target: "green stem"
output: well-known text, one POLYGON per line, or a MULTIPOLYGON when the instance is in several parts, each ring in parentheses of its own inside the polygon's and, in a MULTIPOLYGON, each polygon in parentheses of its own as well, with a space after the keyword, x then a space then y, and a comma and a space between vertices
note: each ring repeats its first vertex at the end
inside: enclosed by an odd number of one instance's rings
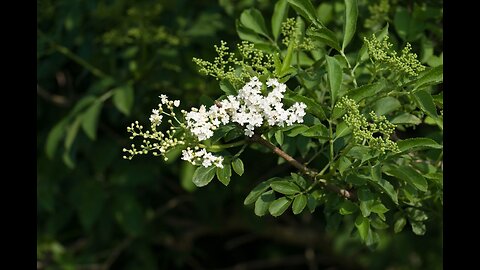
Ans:
POLYGON ((329 161, 330 167, 330 172, 334 171, 333 170, 334 151, 333 143, 333 133, 332 124, 330 120, 329 123, 329 131, 330 141, 329 139, 330 147, 330 152, 329 150, 330 158, 330 163, 329 161))
POLYGON ((348 59, 343 51, 344 50, 340 51, 341 56, 345 59, 346 62, 350 72, 350 76, 352 77, 353 83, 355 88, 357 88, 357 82, 353 71, 355 70, 353 69, 352 68, 350 62, 349 63, 348 59))
POLYGON ((238 146, 243 145, 248 141, 244 140, 226 144, 222 144, 207 146, 203 144, 197 144, 202 148, 207 148, 208 150, 217 151, 229 148, 237 147, 238 146))

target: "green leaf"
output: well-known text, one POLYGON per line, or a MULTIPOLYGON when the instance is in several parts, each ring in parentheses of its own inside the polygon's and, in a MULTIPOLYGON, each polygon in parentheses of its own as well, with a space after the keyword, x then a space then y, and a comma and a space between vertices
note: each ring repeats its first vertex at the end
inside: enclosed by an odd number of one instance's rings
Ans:
POLYGON ((325 120, 326 116, 323 109, 321 105, 311 98, 307 97, 304 96, 289 90, 286 91, 285 99, 290 100, 294 102, 302 102, 306 104, 307 106, 306 111, 311 114, 318 118, 320 120, 325 120))
POLYGON ((417 125, 421 124, 421 120, 417 117, 414 115, 407 113, 403 112, 405 113, 402 113, 393 118, 390 122, 394 124, 404 124, 417 125))
POLYGON ((341 85, 343 77, 343 73, 341 67, 339 63, 334 57, 326 56, 327 68, 330 91, 332 100, 332 104, 335 104, 341 85))
POLYGON ((232 175, 231 168, 230 164, 224 164, 224 167, 222 168, 217 167, 216 170, 216 175, 219 181, 222 182, 226 187, 229 184, 231 175, 232 175))
POLYGON ((397 233, 401 232, 406 224, 406 219, 403 215, 401 218, 397 219, 394 225, 394 232, 397 233))
POLYGON ((350 42, 354 35, 356 30, 356 26, 358 14, 358 8, 357 1, 355 0, 345 0, 345 9, 346 13, 344 33, 344 37, 342 46, 342 50, 344 50, 350 42))
POLYGON ((338 169, 341 175, 343 175, 344 171, 349 168, 352 163, 347 157, 343 156, 342 155, 339 159, 338 164, 338 169))
POLYGON ((315 8, 314 7, 310 0, 288 0, 288 3, 294 8, 296 12, 311 22, 316 23, 317 23, 315 8))
POLYGON ((252 30, 247 28, 241 24, 239 20, 236 20, 236 27, 237 33, 240 38, 240 39, 252 42, 256 44, 264 44, 268 43, 268 41, 260 36, 252 30))
POLYGON ((412 168, 408 166, 400 166, 396 167, 392 167, 388 168, 388 173, 389 173, 399 179, 403 180, 408 183, 412 185, 416 188, 421 191, 427 191, 428 187, 428 184, 426 180, 422 175, 412 168))
POLYGON ((286 132, 288 137, 294 137, 298 135, 298 134, 302 134, 304 132, 309 129, 309 127, 301 124, 300 124, 298 125, 297 125, 293 128, 286 132))
POLYGON ((220 81, 219 85, 221 90, 227 95, 236 95, 238 94, 234 87, 233 86, 228 80, 224 79, 225 80, 220 81))
POLYGON ((413 80, 414 86, 414 90, 417 89, 427 86, 435 85, 443 82, 443 65, 439 65, 441 66, 434 67, 425 71, 420 74, 418 79, 414 81, 413 80))
POLYGON ((244 172, 244 166, 243 161, 239 158, 235 158, 231 163, 232 166, 234 171, 240 176, 242 176, 244 172))
POLYGON ((307 196, 303 194, 302 194, 294 198, 292 209, 292 210, 295 215, 301 213, 304 209, 307 204, 307 196))
POLYGON ((307 196, 307 206, 311 214, 312 213, 314 212, 317 205, 317 201, 314 196, 310 193, 307 196))
POLYGON ((281 178, 273 178, 268 180, 267 180, 258 184, 247 196, 244 201, 244 205, 248 205, 256 201, 260 195, 270 188, 270 183, 275 180, 281 178))
POLYGON ((69 152, 77 135, 82 119, 82 115, 78 115, 75 119, 74 121, 67 129, 66 135, 64 143, 65 151, 68 152, 69 152))
POLYGON ((276 131, 274 135, 275 137, 275 139, 280 146, 283 144, 284 136, 283 131, 279 130, 277 131, 276 131))
POLYGON ((98 102, 95 102, 87 109, 83 115, 82 124, 82 128, 87 135, 90 139, 95 140, 96 138, 96 134, 99 117, 101 110, 103 106, 103 102, 102 102, 96 101, 98 102))
POLYGON ((270 187, 277 192, 287 195, 292 195, 296 194, 300 192, 300 188, 295 184, 291 182, 284 180, 280 180, 282 181, 275 181, 271 183, 270 182, 270 187))
POLYGON ((210 183, 214 176, 215 176, 216 168, 215 166, 206 167, 200 166, 195 171, 193 175, 193 179, 192 180, 194 184, 198 187, 202 187, 210 183))
POLYGON ((415 150, 427 148, 437 149, 441 149, 443 146, 439 144, 433 140, 428 138, 412 138, 408 139, 397 141, 397 144, 401 152, 411 151, 411 150, 415 149, 415 150))
POLYGON ((285 197, 282 197, 277 199, 271 203, 268 210, 272 216, 277 217, 283 214, 288 207, 289 207, 292 202, 293 201, 285 197))
POLYGON ((341 50, 338 39, 337 38, 335 34, 330 30, 325 27, 315 31, 312 31, 309 29, 306 30, 307 35, 322 43, 323 43, 331 47, 340 52, 341 50))
POLYGON ((355 221, 355 225, 357 229, 362 240, 365 241, 367 238, 370 227, 370 224, 369 219, 364 217, 360 214, 361 215, 358 215, 355 221))
POLYGON ((250 8, 242 12, 240 16, 240 23, 245 27, 255 32, 255 33, 263 35, 267 37, 269 36, 268 31, 266 27, 264 19, 260 11, 254 8, 250 8))
POLYGON ((130 113, 133 106, 134 100, 134 90, 132 86, 128 85, 124 85, 113 90, 113 102, 117 109, 124 114, 128 116, 130 113))
POLYGON ((279 35, 280 35, 282 22, 287 18, 289 8, 288 4, 286 0, 279 0, 275 5, 271 21, 272 31, 274 38, 275 42, 277 40, 279 35))
POLYGON ((434 103, 433 97, 429 93, 424 90, 419 90, 413 93, 414 97, 418 104, 420 108, 423 111, 429 116, 435 119, 438 118, 436 107, 434 103))
POLYGON ((259 195, 256 200, 255 203, 254 213, 258 216, 264 216, 268 211, 270 206, 275 199, 275 195, 273 190, 270 190, 259 195))
POLYGON ((377 182, 381 180, 382 178, 381 164, 379 163, 371 167, 371 175, 373 180, 377 182))
POLYGON ((383 203, 378 202, 377 203, 373 205, 370 209, 370 211, 378 214, 383 214, 389 211, 389 209, 382 204, 383 203))
POLYGON ((371 171, 371 182, 382 190, 387 193, 387 194, 392 200, 395 204, 398 204, 398 197, 396 192, 393 186, 389 182, 382 178, 381 165, 382 164, 377 164, 374 166, 372 166, 371 171))
POLYGON ((376 102, 374 106, 374 110, 377 115, 385 115, 396 110, 401 107, 401 103, 397 99, 393 97, 388 96, 380 99, 376 102))
POLYGON ((384 82, 379 82, 377 83, 365 85, 362 86, 352 90, 347 93, 347 96, 357 102, 359 102, 364 99, 368 97, 370 97, 376 95, 386 88, 386 86, 384 82))
POLYGON ((342 122, 338 124, 335 132, 335 140, 336 140, 351 133, 351 130, 345 122, 342 122))
POLYGON ((356 204, 351 202, 352 201, 344 200, 340 205, 339 213, 342 215, 349 215, 354 213, 357 211, 358 207, 356 204))
POLYGON ((412 230, 416 235, 420 235, 420 236, 425 234, 426 230, 426 225, 422 222, 414 222, 410 221, 410 224, 412 228, 412 230))
POLYGON ((51 159, 54 157, 57 147, 64 135, 66 130, 67 123, 66 118, 56 124, 50 131, 47 137, 46 141, 45 150, 47 157, 51 159))
POLYGON ((323 138, 329 139, 329 134, 328 129, 326 126, 321 123, 318 123, 304 131, 301 135, 306 136, 304 137, 323 138))
POLYGON ((182 162, 181 168, 180 171, 180 183, 183 189, 184 189, 189 192, 190 192, 194 191, 197 187, 196 186, 192 181, 194 172, 195 172, 196 168, 197 167, 189 162, 182 162))

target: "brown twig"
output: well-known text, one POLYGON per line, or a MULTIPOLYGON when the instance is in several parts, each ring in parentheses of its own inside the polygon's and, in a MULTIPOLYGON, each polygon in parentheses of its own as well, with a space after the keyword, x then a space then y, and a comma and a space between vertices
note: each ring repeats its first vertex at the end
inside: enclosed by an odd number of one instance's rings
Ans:
POLYGON ((278 147, 274 145, 257 134, 252 136, 252 141, 263 145, 272 150, 273 152, 281 157, 303 173, 311 178, 317 183, 332 191, 337 193, 348 199, 352 200, 356 200, 356 196, 354 192, 344 189, 330 183, 326 183, 317 179, 318 172, 313 169, 309 168, 292 157, 278 147))
POLYGON ((70 106, 70 102, 71 103, 66 97, 58 95, 52 94, 47 91, 38 85, 37 86, 37 94, 41 97, 50 102, 60 107, 65 107, 63 108, 70 106))

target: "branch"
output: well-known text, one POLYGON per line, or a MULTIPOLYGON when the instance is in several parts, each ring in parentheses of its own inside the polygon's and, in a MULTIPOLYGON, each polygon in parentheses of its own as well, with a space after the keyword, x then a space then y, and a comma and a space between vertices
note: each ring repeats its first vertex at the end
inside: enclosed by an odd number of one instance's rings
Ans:
POLYGON ((278 147, 274 145, 257 134, 254 134, 251 140, 258 143, 263 145, 272 150, 273 152, 281 157, 303 173, 313 179, 314 182, 324 186, 327 189, 334 192, 339 194, 344 197, 351 200, 356 200, 356 196, 354 192, 343 189, 335 185, 321 181, 316 179, 318 172, 313 169, 309 168, 292 157, 278 147))

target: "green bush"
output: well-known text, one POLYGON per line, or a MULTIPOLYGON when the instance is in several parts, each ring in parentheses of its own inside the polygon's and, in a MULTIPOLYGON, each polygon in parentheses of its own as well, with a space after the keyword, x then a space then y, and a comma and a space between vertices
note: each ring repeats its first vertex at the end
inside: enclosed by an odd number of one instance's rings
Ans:
MULTIPOLYGON (((325 269, 332 266, 341 269, 442 269, 443 151, 443 62, 442 1, 311 1, 306 0, 256 1, 48 1, 38 1, 37 76, 37 141, 37 264, 39 269, 212 269, 234 267, 268 269, 325 269), (216 129, 213 140, 198 140, 186 126, 173 135, 187 143, 168 150, 163 159, 149 156, 136 156, 130 161, 123 159, 123 148, 131 149, 126 128, 133 122, 150 127, 148 117, 160 101, 159 94, 181 102, 180 109, 216 104, 229 95, 235 95, 254 75, 264 84, 268 78, 276 78, 287 87, 284 101, 288 107, 296 102, 307 105, 303 122, 282 127, 263 126, 256 128, 254 137, 244 136, 244 126, 227 125, 216 129), (199 144, 224 160, 223 169, 181 161, 181 151, 199 144)), ((146 145, 148 150, 155 152, 155 147, 146 145)))

